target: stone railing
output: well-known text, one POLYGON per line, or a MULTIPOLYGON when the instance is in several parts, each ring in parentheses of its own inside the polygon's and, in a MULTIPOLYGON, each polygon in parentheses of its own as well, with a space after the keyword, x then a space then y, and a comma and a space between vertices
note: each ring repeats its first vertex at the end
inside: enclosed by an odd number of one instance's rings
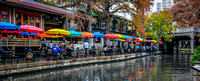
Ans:
POLYGON ((172 32, 174 33, 178 33, 189 32, 200 32, 200 28, 194 27, 186 27, 182 28, 177 28, 176 31, 172 32))

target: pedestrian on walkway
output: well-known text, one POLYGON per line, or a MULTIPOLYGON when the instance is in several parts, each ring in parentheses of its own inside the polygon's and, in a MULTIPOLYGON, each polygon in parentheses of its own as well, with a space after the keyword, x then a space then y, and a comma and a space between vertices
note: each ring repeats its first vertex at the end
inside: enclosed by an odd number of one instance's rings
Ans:
POLYGON ((83 46, 85 50, 85 59, 87 57, 87 53, 89 46, 89 44, 86 40, 84 44, 83 45, 83 46))

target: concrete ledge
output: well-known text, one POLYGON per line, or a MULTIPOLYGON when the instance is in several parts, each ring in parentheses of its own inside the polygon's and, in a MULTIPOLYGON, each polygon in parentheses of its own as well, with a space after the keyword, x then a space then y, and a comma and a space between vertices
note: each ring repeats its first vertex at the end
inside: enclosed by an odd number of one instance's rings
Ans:
MULTIPOLYGON (((115 61, 125 60, 135 58, 142 57, 150 55, 150 53, 134 53, 132 54, 120 55, 106 56, 90 57, 85 58, 69 59, 65 60, 51 61, 48 62, 46 61, 31 63, 16 64, 4 65, 0 66, 0 76, 5 76, 13 74, 28 72, 41 70, 48 69, 63 67, 73 66, 80 65, 96 63, 108 62, 115 61)), ((156 53, 155 53, 153 54, 158 54, 156 53)))

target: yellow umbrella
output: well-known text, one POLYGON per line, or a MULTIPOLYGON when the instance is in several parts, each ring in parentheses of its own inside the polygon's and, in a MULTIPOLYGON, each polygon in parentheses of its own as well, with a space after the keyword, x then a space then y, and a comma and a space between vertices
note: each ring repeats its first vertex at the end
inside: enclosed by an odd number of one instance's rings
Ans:
POLYGON ((124 42, 126 41, 122 39, 118 39, 122 42, 124 42))
POLYGON ((54 38, 59 38, 64 36, 56 36, 52 35, 49 37, 54 38))
POLYGON ((158 42, 155 40, 151 40, 154 41, 156 43, 158 42))
POLYGON ((114 34, 117 35, 119 38, 120 39, 124 38, 124 36, 120 34, 114 34))
POLYGON ((51 29, 45 32, 47 33, 45 34, 52 35, 65 36, 69 36, 70 34, 71 33, 66 30, 62 29, 51 29))

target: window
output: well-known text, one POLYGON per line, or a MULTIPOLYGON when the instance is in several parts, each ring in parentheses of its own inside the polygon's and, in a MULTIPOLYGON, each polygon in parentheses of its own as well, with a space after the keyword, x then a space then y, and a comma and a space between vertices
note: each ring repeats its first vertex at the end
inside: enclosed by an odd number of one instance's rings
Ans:
POLYGON ((36 16, 36 27, 40 27, 40 17, 38 16, 36 16))
POLYGON ((2 11, 2 21, 7 22, 8 22, 8 12, 6 11, 2 11))
POLYGON ((20 26, 21 24, 21 14, 20 13, 16 13, 16 25, 20 26))
POLYGON ((32 15, 30 15, 30 25, 33 26, 34 26, 34 16, 32 15))
POLYGON ((161 7, 161 3, 157 3, 157 7, 161 7))
POLYGON ((28 25, 28 15, 27 14, 23 14, 23 25, 28 25))

